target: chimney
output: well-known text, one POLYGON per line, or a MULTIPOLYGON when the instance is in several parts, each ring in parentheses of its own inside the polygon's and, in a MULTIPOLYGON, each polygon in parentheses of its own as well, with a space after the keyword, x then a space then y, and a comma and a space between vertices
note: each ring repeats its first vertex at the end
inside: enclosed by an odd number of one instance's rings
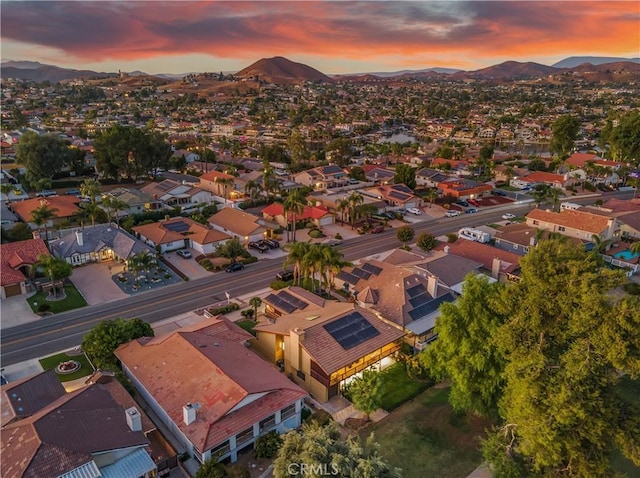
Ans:
POLYGON ((537 242, 535 237, 531 237, 529 243, 530 246, 535 246, 537 242))
POLYGON ((292 366, 296 369, 300 369, 300 343, 304 340, 305 336, 305 330, 298 328, 290 330, 290 353, 289 351, 290 356, 289 359, 292 366))
POLYGON ((76 237, 78 246, 83 246, 83 232, 81 231, 76 231, 76 237))
POLYGON ((171 218, 169 215, 165 215, 164 219, 166 220, 164 221, 169 221, 171 218))
POLYGON ((498 258, 494 258, 492 262, 491 276, 496 279, 498 279, 501 267, 501 260, 498 258))
POLYGON ((142 430, 141 416, 139 412, 136 407, 132 407, 124 411, 126 415, 127 424, 131 430, 131 431, 136 432, 141 432, 142 430))
POLYGON ((196 419, 196 410, 194 406, 189 402, 183 407, 183 418, 185 425, 189 425, 195 421, 196 419))
POLYGON ((434 298, 438 297, 437 296, 438 288, 438 278, 435 276, 429 275, 427 279, 427 292, 434 298))
POLYGON ((41 238, 40 231, 38 230, 34 230, 33 232, 32 230, 32 235, 33 239, 39 239, 41 238))

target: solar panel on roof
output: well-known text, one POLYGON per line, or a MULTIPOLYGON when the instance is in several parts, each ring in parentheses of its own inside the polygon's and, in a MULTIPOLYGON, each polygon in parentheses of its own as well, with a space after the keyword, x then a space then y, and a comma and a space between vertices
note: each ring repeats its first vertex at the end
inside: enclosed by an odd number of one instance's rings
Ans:
POLYGON ((274 306, 279 309, 287 313, 291 313, 295 311, 296 307, 293 305, 283 300, 279 297, 275 296, 271 301, 274 306))
POLYGON ((413 194, 412 190, 407 186, 405 185, 399 184, 401 185, 395 185, 391 188, 396 191, 403 192, 410 194, 413 194))
POLYGON ((352 274, 356 276, 365 280, 367 280, 371 275, 371 273, 357 267, 352 270, 352 274))
POLYGON ((382 269, 374 265, 369 263, 365 263, 365 264, 361 266, 362 269, 370 273, 375 275, 379 275, 382 271, 382 269))
POLYGON ((410 196, 407 194, 399 192, 393 191, 392 190, 389 194, 389 196, 395 199, 404 200, 408 199, 410 196))
POLYGON ((452 302, 453 298, 449 293, 426 303, 419 307, 409 311, 409 315, 413 320, 417 320, 428 315, 433 312, 437 310, 442 303, 447 302, 452 302))
POLYGON ((163 227, 171 231, 181 233, 189 230, 190 226, 184 222, 180 221, 175 221, 177 222, 170 222, 163 224, 163 227))
POLYGON ((340 271, 338 275, 337 274, 337 278, 346 282, 352 285, 354 285, 358 282, 359 278, 359 277, 345 271, 340 271))
POLYGON ((419 284, 407 289, 407 293, 408 293, 410 297, 414 297, 422 293, 426 290, 424 286, 425 285, 419 284))
POLYGON ((359 345, 368 340, 380 334, 380 332, 358 312, 351 312, 351 313, 330 323, 323 326, 328 333, 340 344, 343 349, 347 350, 359 345))
POLYGON ((416 296, 409 299, 409 301, 413 308, 416 308, 421 306, 425 303, 430 301, 434 299, 425 290, 424 293, 417 295, 416 296))
POLYGON ((280 299, 290 304, 296 308, 302 310, 308 306, 306 302, 299 299, 286 291, 282 291, 277 295, 280 299))

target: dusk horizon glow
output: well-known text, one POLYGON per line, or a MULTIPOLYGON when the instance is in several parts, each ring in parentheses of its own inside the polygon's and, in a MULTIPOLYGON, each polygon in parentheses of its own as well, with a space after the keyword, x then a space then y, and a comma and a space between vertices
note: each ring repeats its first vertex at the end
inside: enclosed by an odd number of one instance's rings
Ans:
POLYGON ((326 74, 341 74, 425 69, 439 67, 473 70, 510 60, 550 65, 569 56, 605 56, 629 58, 640 56, 640 4, 636 2, 565 1, 511 2, 392 2, 388 1, 340 2, 53 2, 4 2, 1 17, 2 59, 37 61, 62 67, 110 72, 140 70, 151 74, 166 73, 237 71, 262 58, 280 56, 308 65, 326 74))

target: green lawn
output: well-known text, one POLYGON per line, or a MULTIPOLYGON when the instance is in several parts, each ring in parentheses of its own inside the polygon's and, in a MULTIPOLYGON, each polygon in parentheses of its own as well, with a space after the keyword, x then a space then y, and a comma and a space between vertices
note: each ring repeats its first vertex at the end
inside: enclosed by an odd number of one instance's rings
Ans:
POLYGON ((66 297, 65 299, 57 301, 47 301, 46 298, 47 294, 41 291, 30 297, 27 300, 32 310, 36 313, 39 313, 38 308, 43 304, 47 304, 51 307, 45 312, 59 313, 86 306, 87 304, 85 300, 76 288, 72 285, 66 285, 64 286, 66 297))
POLYGON ((256 335, 254 331, 253 330, 257 323, 254 320, 248 319, 244 320, 234 322, 243 329, 255 336, 256 335))
POLYGON ((371 432, 375 432, 375 440, 379 443, 382 456, 391 464, 402 469, 404 477, 410 478, 427 477, 450 478, 464 478, 483 462, 479 447, 479 438, 490 425, 487 421, 478 417, 455 414, 447 401, 448 389, 435 389, 431 388, 418 395, 414 400, 399 407, 378 423, 365 428, 361 434, 366 437, 371 432))
POLYGON ((74 360, 81 363, 81 368, 75 372, 70 374, 57 374, 57 376, 61 382, 66 382, 90 375, 94 371, 88 360, 84 354, 71 356, 64 353, 61 353, 40 359, 39 361, 44 370, 54 369, 59 363, 70 360, 74 360))
POLYGON ((406 373, 404 365, 398 362, 385 369, 382 373, 381 398, 381 408, 387 411, 391 411, 409 400, 415 397, 432 385, 432 382, 420 381, 408 377, 406 373))

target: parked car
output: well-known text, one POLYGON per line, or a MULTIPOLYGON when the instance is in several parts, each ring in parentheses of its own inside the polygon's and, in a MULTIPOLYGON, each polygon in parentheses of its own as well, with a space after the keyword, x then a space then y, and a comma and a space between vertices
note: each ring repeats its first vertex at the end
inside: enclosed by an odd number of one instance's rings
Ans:
POLYGON ((224 270, 228 273, 234 272, 237 271, 242 270, 245 268, 244 264, 240 263, 234 263, 230 265, 224 270))
POLYGON ((390 211, 388 212, 384 212, 380 214, 380 215, 386 219, 390 219, 391 220, 396 219, 396 215, 394 212, 390 212, 390 211))
POLYGON ((271 248, 265 244, 260 243, 262 242, 251 242, 248 244, 248 248, 257 250, 261 253, 263 253, 269 250, 271 248))
POLYGON ((472 207, 473 208, 469 208, 465 211, 467 214, 476 213, 479 211, 477 209, 472 207))
POLYGON ((276 274, 276 277, 278 280, 287 282, 288 281, 293 280, 294 276, 294 272, 290 270, 286 270, 276 274))
POLYGON ((334 247, 342 244, 342 242, 341 240, 332 238, 333 239, 329 239, 323 242, 323 244, 329 245, 330 247, 334 247))
POLYGON ((474 199, 470 199, 469 198, 468 203, 474 206, 480 206, 480 202, 474 199))
POLYGON ((44 190, 36 193, 36 197, 48 197, 53 196, 57 194, 55 191, 49 190, 44 190))
POLYGON ((409 208, 408 207, 407 212, 408 212, 415 215, 421 215, 422 213, 422 212, 419 208, 413 207, 409 208))
POLYGON ((184 259, 188 259, 192 257, 192 255, 190 251, 186 250, 182 249, 184 250, 178 250, 176 254, 184 259))
POLYGON ((373 234, 381 233, 385 231, 385 227, 381 225, 382 226, 377 226, 370 230, 370 233, 373 234))
POLYGON ((506 213, 502 215, 502 219, 508 220, 513 219, 516 217, 514 214, 510 213, 506 213))
POLYGON ((77 189, 71 189, 65 192, 66 195, 79 195, 80 193, 81 192, 77 189))
POLYGON ((455 217, 460 215, 461 213, 460 211, 456 210, 450 210, 445 213, 445 217, 455 217))
POLYGON ((506 196, 506 193, 500 190, 494 190, 491 192, 495 195, 501 196, 504 197, 506 196))
POLYGON ((455 205, 456 204, 463 207, 468 207, 469 205, 469 203, 467 201, 463 200, 457 200, 459 201, 455 201, 455 205))
POLYGON ((280 247, 280 245, 278 241, 273 239, 266 239, 262 241, 260 241, 260 242, 265 244, 272 249, 276 249, 280 247))

